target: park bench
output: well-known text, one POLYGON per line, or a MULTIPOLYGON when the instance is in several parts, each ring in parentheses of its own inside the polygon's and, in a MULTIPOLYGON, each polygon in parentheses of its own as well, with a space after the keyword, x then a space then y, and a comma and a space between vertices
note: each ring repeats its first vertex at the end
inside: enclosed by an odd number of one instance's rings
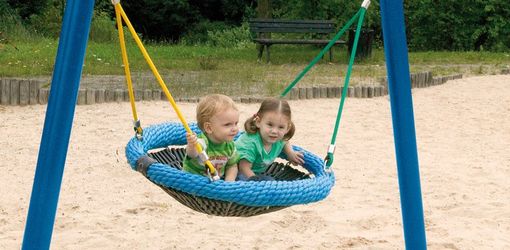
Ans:
MULTIPOLYGON (((328 34, 333 34, 337 33, 334 22, 327 20, 289 20, 267 19, 250 19, 249 22, 250 31, 256 34, 256 38, 253 39, 254 42, 260 44, 258 51, 258 60, 261 60, 264 48, 266 48, 266 60, 269 64, 270 58, 270 46, 274 44, 298 44, 325 45, 329 43, 331 38, 328 34), (319 36, 319 38, 307 39, 272 39, 270 33, 304 33, 315 34, 311 36, 319 36)), ((346 42, 342 40, 337 40, 334 45, 344 45, 346 42)), ((332 51, 330 48, 329 53, 329 59, 332 60, 332 51)))

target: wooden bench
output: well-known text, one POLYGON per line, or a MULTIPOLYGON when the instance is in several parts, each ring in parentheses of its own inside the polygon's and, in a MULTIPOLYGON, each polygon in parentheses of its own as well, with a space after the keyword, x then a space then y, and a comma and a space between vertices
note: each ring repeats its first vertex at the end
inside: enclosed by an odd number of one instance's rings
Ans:
MULTIPOLYGON (((258 53, 258 59, 260 62, 263 52, 265 46, 266 50, 266 60, 269 64, 270 58, 270 46, 274 44, 306 44, 325 45, 329 43, 331 38, 328 34, 336 34, 337 32, 333 21, 325 20, 288 20, 266 19, 250 19, 249 22, 250 31, 258 35, 252 40, 260 45, 258 53), (317 34, 321 37, 317 39, 270 39, 270 33, 302 33, 317 34)), ((342 45, 346 43, 344 40, 337 40, 334 45, 342 45)), ((332 51, 330 48, 329 52, 330 62, 332 59, 332 51)))

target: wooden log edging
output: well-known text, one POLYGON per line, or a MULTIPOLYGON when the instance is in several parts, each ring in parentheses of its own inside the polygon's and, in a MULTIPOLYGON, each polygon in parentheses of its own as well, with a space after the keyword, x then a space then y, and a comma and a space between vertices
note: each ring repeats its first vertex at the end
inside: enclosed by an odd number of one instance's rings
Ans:
POLYGON ((43 82, 36 80, 20 79, 14 78, 7 78, 3 79, 0 79, 0 105, 21 105, 21 106, 38 104, 39 100, 39 90, 42 83, 43 82))
MULTIPOLYGON (((44 82, 36 80, 20 79, 12 79, 6 78, 0 80, 0 105, 24 105, 47 104, 49 95, 49 89, 43 86, 44 82)), ((129 92, 125 89, 79 89, 78 94, 77 105, 86 105, 116 102, 124 102, 129 101, 129 92)), ((342 96, 343 87, 335 86, 309 86, 293 88, 285 98, 289 100, 298 100, 328 98, 338 98, 342 96)), ((346 95, 350 98, 374 98, 388 95, 387 83, 387 79, 381 79, 379 84, 375 85, 374 84, 368 85, 362 84, 348 87, 346 95)), ((459 79, 463 77, 461 73, 447 76, 433 77, 431 72, 421 72, 411 74, 411 88, 422 88, 439 85, 443 84, 449 80, 459 79)), ((144 89, 146 90, 135 90, 135 101, 167 100, 165 95, 161 90, 144 89)), ((264 97, 233 97, 234 101, 244 103, 257 103, 262 101, 264 97)), ((200 98, 192 97, 178 97, 174 99, 179 102, 184 102, 197 103, 200 98)), ((510 69, 503 69, 500 74, 510 74, 510 69)))

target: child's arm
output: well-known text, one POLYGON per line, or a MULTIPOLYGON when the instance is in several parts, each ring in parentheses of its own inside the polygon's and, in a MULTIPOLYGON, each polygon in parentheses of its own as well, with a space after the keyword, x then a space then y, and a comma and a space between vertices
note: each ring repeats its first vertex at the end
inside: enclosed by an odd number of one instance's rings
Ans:
POLYGON ((301 152, 297 152, 292 149, 292 147, 289 142, 286 142, 283 149, 284 153, 287 155, 288 161, 295 165, 300 165, 304 164, 304 160, 303 155, 301 152))
POLYGON ((227 168, 225 172, 225 181, 235 181, 237 177, 238 172, 238 168, 237 164, 236 164, 227 168))
POLYGON ((255 174, 252 170, 252 163, 244 159, 241 159, 239 162, 239 172, 245 176, 247 178, 251 178, 249 177, 255 176, 255 174))
POLYGON ((189 132, 186 136, 187 141, 186 152, 187 156, 191 157, 192 158, 196 158, 198 155, 195 145, 197 142, 197 138, 196 134, 193 133, 189 134, 189 132))

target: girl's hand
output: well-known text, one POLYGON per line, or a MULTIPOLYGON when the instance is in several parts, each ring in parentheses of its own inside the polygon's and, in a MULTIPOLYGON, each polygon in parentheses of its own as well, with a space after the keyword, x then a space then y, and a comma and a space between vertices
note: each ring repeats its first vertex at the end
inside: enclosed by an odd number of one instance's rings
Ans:
POLYGON ((287 156, 290 163, 294 165, 303 165, 304 163, 304 156, 302 152, 297 152, 293 150, 287 155, 287 156))

